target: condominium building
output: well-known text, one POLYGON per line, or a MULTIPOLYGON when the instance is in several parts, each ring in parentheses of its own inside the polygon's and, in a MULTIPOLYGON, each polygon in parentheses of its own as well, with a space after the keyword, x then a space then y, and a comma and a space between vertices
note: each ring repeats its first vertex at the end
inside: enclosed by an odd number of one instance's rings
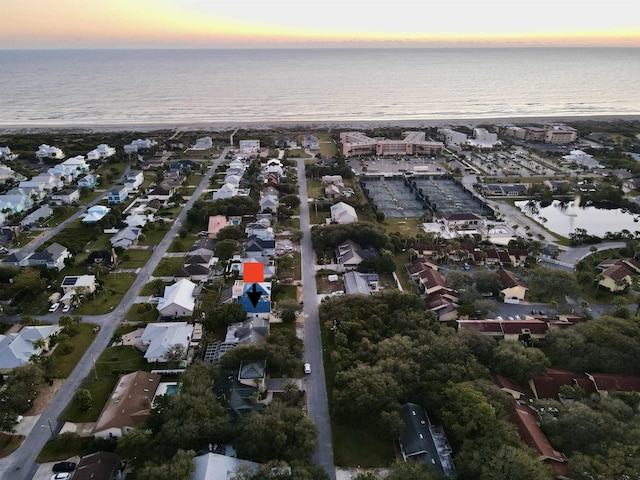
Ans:
POLYGON ((440 153, 444 148, 444 144, 440 142, 427 141, 425 132, 413 131, 409 131, 402 134, 402 140, 390 140, 378 137, 372 138, 361 132, 343 132, 339 135, 343 146, 343 154, 347 156, 370 155, 374 154, 382 156, 391 155, 409 155, 416 154, 435 155, 440 153))

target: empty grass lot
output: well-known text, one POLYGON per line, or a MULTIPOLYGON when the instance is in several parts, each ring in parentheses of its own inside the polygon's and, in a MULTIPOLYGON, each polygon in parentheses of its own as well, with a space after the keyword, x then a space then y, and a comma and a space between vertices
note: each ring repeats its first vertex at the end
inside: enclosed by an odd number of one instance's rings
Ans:
POLYGON ((85 299, 84 303, 74 310, 74 314, 103 314, 111 312, 120 302, 125 294, 130 288, 136 278, 136 274, 132 273, 111 273, 100 277, 104 283, 102 289, 96 293, 95 298, 91 294, 85 299))
POLYGON ((332 421, 332 431, 335 461, 335 464, 344 467, 352 467, 375 468, 389 466, 394 460, 394 456, 393 441, 383 439, 375 432, 354 428, 353 425, 342 425, 332 421))
POLYGON ((119 257, 120 261, 118 268, 140 268, 144 266, 152 255, 152 250, 129 249, 119 257))
POLYGON ((153 275, 155 277, 169 277, 173 276, 176 271, 183 266, 185 258, 181 257, 163 257, 160 261, 156 269, 154 270, 153 275))
POLYGON ((79 333, 70 340, 74 347, 72 352, 66 355, 62 355, 56 347, 51 354, 52 361, 46 370, 49 377, 56 378, 67 378, 78 363, 86 350, 95 338, 96 334, 94 330, 96 326, 93 324, 80 323, 79 328, 79 333))

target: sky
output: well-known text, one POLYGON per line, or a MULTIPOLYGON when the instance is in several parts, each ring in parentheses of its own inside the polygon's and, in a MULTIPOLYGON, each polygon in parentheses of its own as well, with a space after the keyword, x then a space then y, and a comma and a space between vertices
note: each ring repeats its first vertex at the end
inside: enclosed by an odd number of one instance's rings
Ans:
POLYGON ((296 0, 0 0, 0 49, 43 48, 217 48, 304 47, 491 46, 640 46, 640 25, 637 12, 639 0, 296 0))

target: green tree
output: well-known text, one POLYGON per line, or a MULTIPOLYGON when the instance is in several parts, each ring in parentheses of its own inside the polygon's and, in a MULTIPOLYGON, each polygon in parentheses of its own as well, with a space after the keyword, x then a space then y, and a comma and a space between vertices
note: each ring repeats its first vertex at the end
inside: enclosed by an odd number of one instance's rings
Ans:
POLYGON ((234 240, 230 239, 226 239, 218 242, 215 248, 215 253, 216 257, 218 257, 220 262, 223 263, 229 260, 233 255, 238 247, 238 242, 234 240))
POLYGON ((542 351, 535 348, 528 348, 517 342, 512 342, 504 341, 499 344, 494 353, 493 364, 493 371, 513 380, 522 385, 526 385, 533 375, 544 375, 550 366, 550 361, 542 351))
POLYGON ((444 480, 446 477, 442 474, 437 472, 433 466, 423 463, 415 461, 404 461, 398 460, 391 466, 389 476, 386 476, 387 480, 444 480))
POLYGON ((195 452, 191 450, 178 450, 174 456, 170 460, 165 463, 149 462, 143 467, 139 474, 141 480, 164 480, 189 479, 194 471, 195 467, 193 460, 195 452))
POLYGON ((181 343, 177 343, 170 346, 166 351, 164 355, 165 360, 171 367, 176 368, 185 358, 187 353, 185 347, 181 343))
POLYGON ((564 300, 565 296, 574 297, 578 295, 580 290, 575 275, 571 272, 539 266, 533 270, 529 283, 530 294, 533 300, 541 301, 564 300))
POLYGON ((46 286, 46 279, 42 277, 39 269, 32 267, 25 267, 14 277, 13 288, 20 294, 24 294, 35 295, 44 290, 46 286))
POLYGON ((129 433, 118 438, 117 441, 116 451, 124 458, 128 459, 132 462, 134 467, 140 466, 148 459, 149 453, 151 450, 150 445, 152 441, 152 437, 151 432, 142 428, 134 428, 129 433))
POLYGON ((267 406, 263 412, 252 412, 241 418, 238 426, 236 439, 234 443, 240 457, 260 462, 278 459, 289 461, 294 460, 309 460, 316 447, 317 441, 317 431, 314 423, 297 407, 288 407, 276 400, 267 406))
POLYGON ((92 395, 90 391, 86 389, 78 389, 75 395, 74 401, 81 411, 85 412, 91 409, 93 405, 93 400, 92 395))
POLYGON ((494 408, 487 400, 483 394, 468 383, 458 383, 449 385, 444 391, 444 405, 440 411, 440 415, 446 427, 453 433, 454 437, 460 441, 483 435, 490 430, 496 419, 496 413, 494 408))
POLYGON ((475 283, 475 287, 479 292, 486 293, 490 292, 494 294, 494 295, 498 293, 501 288, 501 284, 499 276, 496 272, 488 271, 478 271, 473 277, 475 283))

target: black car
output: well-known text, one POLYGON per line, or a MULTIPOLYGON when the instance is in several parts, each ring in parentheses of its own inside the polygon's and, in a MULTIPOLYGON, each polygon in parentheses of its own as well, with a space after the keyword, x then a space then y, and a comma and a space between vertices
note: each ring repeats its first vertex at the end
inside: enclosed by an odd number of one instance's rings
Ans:
POLYGON ((74 471, 76 467, 76 463, 72 462, 60 462, 55 464, 54 463, 53 468, 52 467, 53 472, 70 472, 74 471))

